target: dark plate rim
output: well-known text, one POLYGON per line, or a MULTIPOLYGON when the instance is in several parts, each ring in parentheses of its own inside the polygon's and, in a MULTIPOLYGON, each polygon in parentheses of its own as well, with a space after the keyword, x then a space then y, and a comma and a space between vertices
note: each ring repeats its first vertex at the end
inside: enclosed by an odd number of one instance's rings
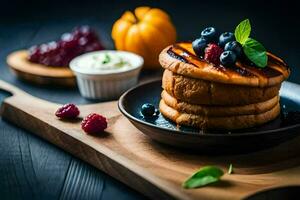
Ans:
POLYGON ((152 128, 170 132, 177 134, 182 135, 190 136, 197 137, 235 137, 248 136, 253 136, 266 134, 275 133, 280 133, 284 131, 291 130, 296 128, 300 128, 300 124, 297 124, 281 128, 270 130, 253 132, 249 132, 239 133, 229 134, 213 133, 197 134, 192 132, 180 130, 176 130, 170 129, 163 127, 158 126, 135 117, 126 111, 123 105, 124 100, 127 95, 133 91, 139 88, 149 84, 153 84, 157 82, 162 80, 160 78, 149 81, 147 81, 136 86, 128 90, 124 93, 121 96, 118 101, 118 107, 121 113, 130 120, 132 120, 138 123, 148 126, 152 127, 152 128))

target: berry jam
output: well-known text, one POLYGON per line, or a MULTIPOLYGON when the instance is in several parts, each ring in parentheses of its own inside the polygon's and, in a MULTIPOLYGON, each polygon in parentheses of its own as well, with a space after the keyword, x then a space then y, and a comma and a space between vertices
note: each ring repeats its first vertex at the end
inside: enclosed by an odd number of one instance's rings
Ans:
POLYGON ((99 50, 103 50, 104 48, 94 30, 93 30, 88 26, 80 26, 82 27, 77 27, 70 33, 65 33, 62 35, 60 40, 38 45, 36 46, 32 46, 29 50, 29 61, 49 66, 68 66, 69 62, 75 57, 84 53, 99 50))

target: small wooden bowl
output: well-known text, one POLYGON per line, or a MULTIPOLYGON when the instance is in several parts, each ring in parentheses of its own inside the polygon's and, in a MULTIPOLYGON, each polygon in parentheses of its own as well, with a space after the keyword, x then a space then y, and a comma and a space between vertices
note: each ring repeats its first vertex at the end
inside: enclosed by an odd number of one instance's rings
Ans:
POLYGON ((58 67, 46 66, 41 64, 33 63, 28 60, 28 50, 20 50, 11 53, 7 57, 7 63, 10 68, 16 75, 18 77, 23 80, 31 82, 37 84, 42 85, 63 86, 72 87, 76 85, 75 75, 73 73, 68 67, 58 67))

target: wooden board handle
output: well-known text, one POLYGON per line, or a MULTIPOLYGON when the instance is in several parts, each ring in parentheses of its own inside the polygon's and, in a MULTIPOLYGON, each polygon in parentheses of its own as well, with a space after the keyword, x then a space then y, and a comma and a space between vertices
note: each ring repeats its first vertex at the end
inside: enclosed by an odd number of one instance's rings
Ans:
POLYGON ((11 96, 4 99, 1 106, 0 115, 5 118, 5 112, 9 111, 9 107, 13 107, 22 111, 31 113, 32 112, 38 112, 38 110, 44 106, 46 106, 46 107, 50 105, 58 107, 58 104, 52 103, 35 97, 23 91, 17 87, 13 85, 2 80, 0 80, 0 90, 10 93, 11 93, 11 96))
POLYGON ((0 80, 0 90, 1 90, 11 93, 13 97, 14 96, 25 95, 28 93, 26 93, 15 86, 13 86, 13 85, 6 82, 2 80, 0 80))

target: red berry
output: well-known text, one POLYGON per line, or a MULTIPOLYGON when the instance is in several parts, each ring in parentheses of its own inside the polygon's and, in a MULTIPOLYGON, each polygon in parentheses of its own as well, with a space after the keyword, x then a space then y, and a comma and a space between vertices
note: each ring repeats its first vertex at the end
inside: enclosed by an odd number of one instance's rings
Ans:
POLYGON ((88 42, 87 38, 83 37, 82 36, 79 40, 79 42, 78 42, 80 46, 85 46, 88 42))
POLYGON ((102 45, 101 46, 100 42, 94 42, 90 44, 88 44, 85 48, 85 52, 87 52, 99 50, 103 50, 104 49, 102 45))
POLYGON ((69 62, 75 57, 84 53, 92 51, 104 49, 95 31, 88 26, 82 26, 76 28, 70 33, 64 33, 59 41, 55 42, 51 42, 47 44, 42 44, 38 46, 35 46, 29 49, 29 61, 42 64, 49 66, 68 66, 69 62))
POLYGON ((76 118, 79 114, 80 112, 77 106, 73 104, 65 104, 56 111, 55 115, 60 118, 65 119, 72 119, 76 118))
POLYGON ((92 134, 100 133, 104 131, 107 127, 107 122, 106 118, 101 115, 95 113, 91 113, 93 114, 90 114, 86 117, 83 120, 81 124, 82 129, 87 133, 92 134))
POLYGON ((205 49, 205 53, 204 58, 205 60, 216 65, 220 65, 220 56, 223 52, 223 49, 219 46, 216 44, 210 43, 205 49))
POLYGON ((29 60, 33 62, 38 62, 40 55, 40 48, 37 46, 32 46, 31 48, 30 46, 29 53, 29 60))
POLYGON ((67 50, 70 50, 75 49, 78 45, 79 44, 77 39, 73 39, 69 40, 65 40, 61 42, 62 49, 63 48, 67 50))
POLYGON ((89 41, 97 39, 97 35, 93 29, 88 26, 80 26, 82 27, 77 27, 73 30, 72 34, 76 37, 86 37, 89 41))
POLYGON ((59 47, 58 43, 56 41, 52 41, 47 44, 49 49, 52 51, 56 51, 59 47))

